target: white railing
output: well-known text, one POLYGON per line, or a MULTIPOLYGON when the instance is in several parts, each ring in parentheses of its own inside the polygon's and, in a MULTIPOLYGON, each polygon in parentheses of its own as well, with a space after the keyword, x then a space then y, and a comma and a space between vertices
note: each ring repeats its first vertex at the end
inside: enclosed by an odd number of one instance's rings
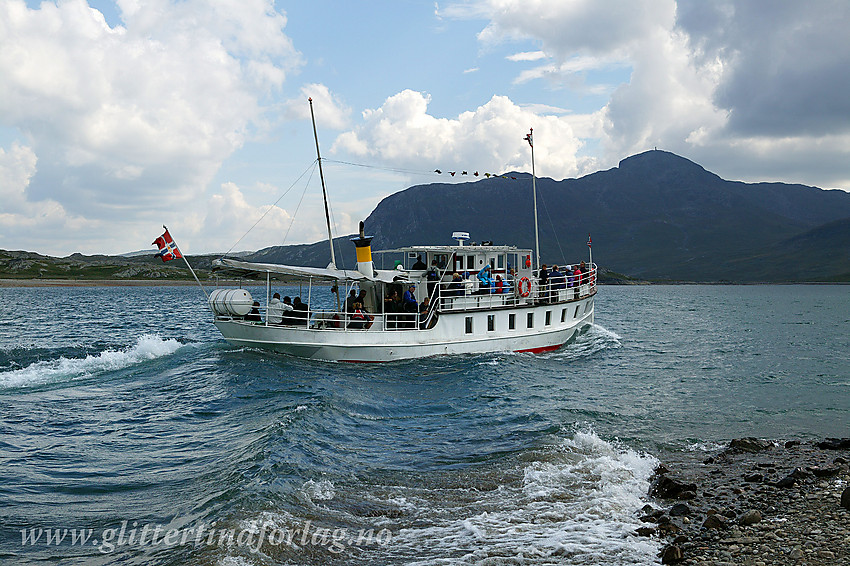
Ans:
MULTIPOLYGON (((566 303, 580 300, 595 293, 597 269, 595 264, 578 277, 567 275, 551 277, 543 283, 535 273, 530 278, 522 277, 515 280, 504 280, 500 291, 495 287, 482 287, 474 276, 464 280, 434 282, 431 307, 425 313, 407 312, 364 313, 361 317, 349 312, 333 310, 304 310, 284 311, 281 323, 268 322, 267 307, 254 307, 253 312, 243 317, 217 316, 220 320, 234 320, 256 325, 351 331, 357 331, 374 329, 384 331, 411 330, 424 330, 432 328, 441 312, 450 312, 482 310, 523 305, 566 303), (518 286, 523 279, 528 279, 528 284, 523 283, 521 290, 518 286)), ((424 281, 420 286, 424 292, 426 288, 424 281)))

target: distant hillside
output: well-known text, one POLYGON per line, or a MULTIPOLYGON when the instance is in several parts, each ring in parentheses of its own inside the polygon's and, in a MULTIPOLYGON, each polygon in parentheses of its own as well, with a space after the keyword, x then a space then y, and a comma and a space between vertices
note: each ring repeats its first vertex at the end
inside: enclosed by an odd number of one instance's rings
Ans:
MULTIPOLYGON (((587 257, 587 233, 593 236, 594 261, 614 271, 645 279, 700 281, 850 281, 850 261, 847 244, 850 227, 850 194, 843 191, 828 191, 809 186, 778 183, 749 184, 724 180, 687 159, 665 151, 651 151, 623 159, 617 167, 575 179, 562 180, 538 179, 541 254, 547 263, 570 262, 587 257)), ((432 184, 415 186, 385 198, 366 220, 366 232, 375 235, 373 250, 415 244, 452 243, 450 236, 453 230, 468 230, 474 240, 533 247, 534 238, 530 175, 512 173, 517 179, 493 178, 462 184, 432 184)), ((306 245, 266 248, 249 257, 256 260, 323 266, 328 262, 327 242, 306 245)), ((335 239, 339 253, 350 259, 354 254, 347 237, 335 239)))
MULTIPOLYGON (((170 280, 188 280, 193 278, 182 260, 176 260, 164 263, 151 252, 144 256, 135 257, 73 254, 63 258, 58 258, 25 251, 12 251, 0 250, 0 278, 9 279, 76 279, 87 280, 110 279, 124 280, 141 279, 170 280)), ((211 268, 211 263, 215 256, 189 256, 188 259, 201 279, 208 278, 211 268)))

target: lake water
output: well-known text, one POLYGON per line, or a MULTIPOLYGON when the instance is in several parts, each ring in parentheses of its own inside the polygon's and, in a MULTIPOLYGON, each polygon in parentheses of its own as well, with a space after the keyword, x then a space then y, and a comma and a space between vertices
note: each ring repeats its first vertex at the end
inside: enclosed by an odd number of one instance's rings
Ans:
POLYGON ((0 561, 4 564, 189 564, 235 566, 277 564, 655 564, 658 542, 633 536, 656 463, 698 457, 732 438, 808 439, 847 435, 850 399, 850 286, 605 286, 598 291, 596 325, 564 349, 543 355, 505 353, 428 359, 371 366, 313 362, 226 345, 212 325, 200 290, 189 287, 0 289, 0 561))

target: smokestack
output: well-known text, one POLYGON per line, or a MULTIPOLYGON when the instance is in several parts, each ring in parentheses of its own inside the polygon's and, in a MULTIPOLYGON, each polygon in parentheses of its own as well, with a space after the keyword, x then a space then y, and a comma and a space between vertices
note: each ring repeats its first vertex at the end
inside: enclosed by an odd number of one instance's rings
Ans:
POLYGON ((374 236, 366 236, 365 233, 364 221, 359 222, 359 236, 351 239, 356 248, 357 270, 364 275, 368 277, 373 277, 375 272, 371 253, 371 242, 374 236))

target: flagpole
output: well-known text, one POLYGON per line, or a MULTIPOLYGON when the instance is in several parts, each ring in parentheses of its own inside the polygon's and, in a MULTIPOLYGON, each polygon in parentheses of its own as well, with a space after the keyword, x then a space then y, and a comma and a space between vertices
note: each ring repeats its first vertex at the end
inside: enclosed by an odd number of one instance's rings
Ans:
MULTIPOLYGON (((197 283, 204 293, 209 301, 209 296, 196 274, 189 263, 185 256, 179 248, 172 236, 172 241, 174 241, 175 248, 177 249, 187 266, 197 283)), ((167 226, 162 225, 166 232, 168 232, 167 226)))
POLYGON ((540 258, 539 232, 538 221, 537 196, 536 185, 536 176, 534 158, 533 133, 533 129, 532 127, 526 139, 531 147, 532 173, 533 194, 534 214, 535 236, 536 266, 539 273, 541 267, 540 258))

